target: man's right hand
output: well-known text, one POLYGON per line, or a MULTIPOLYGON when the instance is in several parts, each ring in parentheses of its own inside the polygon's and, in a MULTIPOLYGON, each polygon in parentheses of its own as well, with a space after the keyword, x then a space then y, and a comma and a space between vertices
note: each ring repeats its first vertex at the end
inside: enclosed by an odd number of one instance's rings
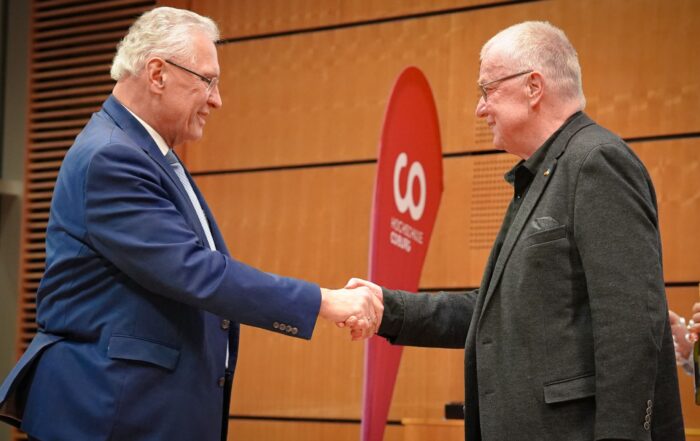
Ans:
MULTIPOLYGON (((378 311, 378 315, 375 332, 376 333, 380 327, 383 314, 383 292, 380 286, 372 282, 363 279, 355 278, 351 278, 347 283, 345 287, 347 289, 354 289, 365 288, 370 290, 373 295, 375 305, 380 304, 382 309, 378 311)), ((351 317, 343 324, 346 326, 350 327, 352 339, 355 340, 362 338, 363 334, 361 330, 355 324, 357 318, 351 317)))
POLYGON ((383 312, 383 302, 373 294, 371 288, 359 285, 336 290, 321 288, 321 306, 318 315, 335 323, 340 327, 350 327, 353 340, 371 337, 379 328, 383 312))

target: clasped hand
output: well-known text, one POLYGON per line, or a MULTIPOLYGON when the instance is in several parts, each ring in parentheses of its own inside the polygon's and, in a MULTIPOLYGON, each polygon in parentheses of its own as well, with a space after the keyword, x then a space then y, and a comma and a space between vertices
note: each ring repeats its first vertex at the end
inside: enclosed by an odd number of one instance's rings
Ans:
POLYGON ((352 340, 356 340, 370 337, 376 333, 380 327, 384 309, 382 292, 381 287, 373 283, 360 279, 352 278, 344 288, 335 290, 321 288, 321 305, 319 313, 320 316, 335 323, 338 327, 349 328, 352 340))

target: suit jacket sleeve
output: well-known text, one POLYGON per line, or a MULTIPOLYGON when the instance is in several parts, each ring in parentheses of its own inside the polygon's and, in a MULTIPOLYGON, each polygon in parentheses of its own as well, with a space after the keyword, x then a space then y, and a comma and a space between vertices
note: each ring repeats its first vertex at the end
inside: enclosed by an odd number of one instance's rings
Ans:
POLYGON ((635 155, 621 143, 596 146, 585 158, 576 181, 573 232, 580 256, 587 285, 593 328, 596 388, 595 439, 645 439, 648 435, 642 428, 649 400, 653 400, 656 373, 662 340, 667 322, 667 314, 654 190, 644 167, 635 155))
POLYGON ((117 142, 101 147, 91 158, 85 178, 84 202, 86 209, 87 242, 110 263, 136 283, 152 292, 238 322, 271 330, 275 321, 283 322, 298 328, 297 337, 311 338, 320 305, 320 292, 318 286, 302 281, 263 272, 235 260, 226 255, 203 246, 161 183, 161 179, 168 179, 158 164, 140 149, 117 142))
POLYGON ((393 344, 428 347, 457 348, 464 348, 467 334, 472 315, 477 294, 477 290, 466 292, 417 293, 417 294, 383 288, 384 303, 385 309, 378 335, 385 337, 393 344))

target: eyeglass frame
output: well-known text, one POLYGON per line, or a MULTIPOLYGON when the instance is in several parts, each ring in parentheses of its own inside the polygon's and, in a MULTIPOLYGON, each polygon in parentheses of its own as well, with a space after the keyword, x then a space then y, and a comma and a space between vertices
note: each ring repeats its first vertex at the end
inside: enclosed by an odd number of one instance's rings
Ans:
POLYGON ((488 96, 486 86, 496 83, 501 82, 508 80, 527 74, 534 72, 534 70, 530 69, 513 74, 494 80, 484 83, 477 83, 482 95, 484 102, 487 102, 488 96))
POLYGON ((213 77, 211 78, 198 73, 186 67, 180 65, 168 59, 163 60, 167 63, 185 71, 196 76, 207 85, 207 93, 211 93, 211 91, 215 88, 218 83, 218 77, 213 77))

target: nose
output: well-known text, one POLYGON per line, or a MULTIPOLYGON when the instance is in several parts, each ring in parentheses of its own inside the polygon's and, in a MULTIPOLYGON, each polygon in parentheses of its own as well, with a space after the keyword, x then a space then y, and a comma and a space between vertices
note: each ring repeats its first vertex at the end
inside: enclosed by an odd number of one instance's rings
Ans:
POLYGON ((211 91, 208 97, 208 101, 207 101, 210 106, 216 109, 218 109, 222 107, 222 99, 220 95, 219 86, 217 83, 211 91))
POLYGON ((484 96, 481 96, 478 101, 476 106, 475 113, 476 117, 481 118, 485 117, 486 116, 486 112, 485 110, 486 106, 486 102, 483 97, 484 96))

